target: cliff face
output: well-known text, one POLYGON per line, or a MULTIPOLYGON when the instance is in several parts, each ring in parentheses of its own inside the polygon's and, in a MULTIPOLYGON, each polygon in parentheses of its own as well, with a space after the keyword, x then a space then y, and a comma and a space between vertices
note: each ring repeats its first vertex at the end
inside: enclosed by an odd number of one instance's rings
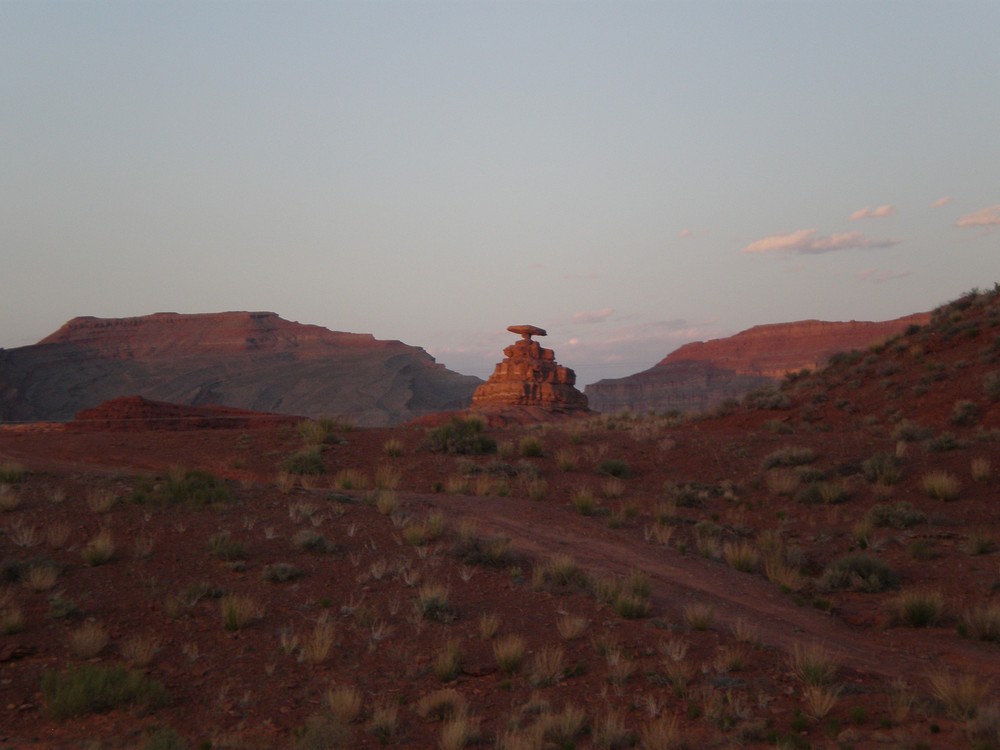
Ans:
POLYGON ((0 420, 69 420, 79 411, 116 397, 133 395, 185 405, 215 405, 313 417, 336 414, 363 426, 382 426, 407 421, 424 414, 467 406, 480 379, 448 371, 422 349, 394 341, 378 340, 367 334, 344 333, 288 321, 270 312, 231 312, 193 315, 165 313, 125 319, 75 318, 34 346, 0 351, 0 420))
POLYGON ((909 325, 924 325, 930 318, 929 314, 916 314, 889 321, 877 322, 828 322, 812 320, 789 323, 757 326, 727 338, 688 344, 679 348, 648 370, 623 378, 602 380, 586 387, 585 391, 592 409, 603 412, 693 411, 707 409, 728 398, 737 398, 758 387, 776 383, 789 372, 819 368, 836 352, 865 348, 903 332, 909 325))

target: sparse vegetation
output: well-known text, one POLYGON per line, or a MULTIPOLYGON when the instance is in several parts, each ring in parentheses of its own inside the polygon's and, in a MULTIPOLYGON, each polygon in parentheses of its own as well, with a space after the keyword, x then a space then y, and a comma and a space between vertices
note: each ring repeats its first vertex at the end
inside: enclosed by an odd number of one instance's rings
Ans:
POLYGON ((87 664, 64 672, 48 671, 42 675, 41 688, 48 715, 59 720, 122 707, 138 706, 149 711, 166 705, 171 697, 162 684, 136 671, 126 670, 119 666, 112 666, 87 664))

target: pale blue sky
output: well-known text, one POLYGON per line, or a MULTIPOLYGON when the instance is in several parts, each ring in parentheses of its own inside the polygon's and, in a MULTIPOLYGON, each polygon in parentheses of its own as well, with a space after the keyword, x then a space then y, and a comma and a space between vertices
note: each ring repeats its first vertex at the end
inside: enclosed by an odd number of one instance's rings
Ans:
POLYGON ((525 322, 545 327, 560 362, 577 370, 581 384, 643 370, 684 342, 728 335, 753 325, 810 318, 878 320, 924 310, 1000 279, 1000 2, 710 2, 61 2, 0 0, 0 348, 32 344, 75 315, 118 317, 165 311, 273 310, 288 319, 421 345, 454 370, 486 377, 510 340, 506 325, 525 322))

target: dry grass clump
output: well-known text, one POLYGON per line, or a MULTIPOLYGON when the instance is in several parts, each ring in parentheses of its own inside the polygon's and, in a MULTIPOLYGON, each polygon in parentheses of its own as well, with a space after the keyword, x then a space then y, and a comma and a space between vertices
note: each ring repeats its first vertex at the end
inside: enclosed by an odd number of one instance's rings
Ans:
POLYGON ((1000 604, 994 603, 985 603, 965 611, 960 617, 958 625, 958 632, 962 637, 993 642, 1000 642, 1000 604))
POLYGON ((590 488, 580 487, 573 492, 571 496, 571 502, 575 510, 582 515, 587 516, 592 516, 597 506, 596 498, 590 488))
POLYGON ((429 582, 419 588, 416 603, 417 612, 423 619, 445 623, 454 621, 457 616, 457 612, 449 599, 449 588, 441 583, 429 582))
POLYGON ((561 712, 544 714, 539 717, 537 725, 543 740, 558 747, 574 747, 576 739, 582 735, 587 726, 585 710, 571 703, 566 703, 561 712))
POLYGON ((639 747, 643 750, 681 750, 686 744, 676 716, 664 716, 648 723, 640 730, 639 747))
POLYGON ((564 447, 557 450, 554 457, 557 467, 562 471, 567 472, 571 472, 577 469, 579 462, 579 458, 574 450, 570 448, 564 447))
POLYGON ((478 744, 480 739, 480 719, 461 713, 444 721, 441 728, 440 746, 441 750, 460 750, 471 744, 478 744))
POLYGON ((800 477, 795 472, 787 470, 776 470, 767 472, 765 480, 768 488, 772 494, 780 496, 792 496, 798 488, 800 484, 800 477))
POLYGON ((137 635, 128 638, 120 644, 119 651, 122 657, 133 666, 140 667, 148 666, 160 649, 160 642, 158 638, 146 635, 137 635))
POLYGON ((86 503, 89 509, 96 514, 104 514, 110 512, 118 502, 118 498, 115 492, 107 488, 89 488, 86 494, 86 503))
POLYGON ((922 476, 920 483, 922 491, 930 498, 948 501, 956 499, 960 493, 961 485, 957 478, 945 471, 933 471, 922 476))
POLYGON ((932 625, 938 621, 944 609, 944 599, 941 593, 937 591, 906 591, 899 594, 892 603, 892 611, 893 621, 912 627, 924 627, 932 625))
POLYGON ((324 698, 326 706, 332 715, 344 725, 352 723, 360 717, 363 702, 361 693, 354 686, 339 686, 328 689, 324 698))
POLYGON ((11 484, 0 482, 0 512, 10 512, 15 510, 20 507, 22 500, 21 496, 15 491, 11 484))
POLYGON ((634 746, 637 740, 633 732, 629 729, 619 713, 613 710, 608 710, 596 721, 593 733, 593 742, 596 747, 605 750, 617 750, 634 746))
POLYGON ((98 655, 107 645, 109 641, 109 636, 106 630, 99 622, 88 622, 69 634, 69 644, 71 652, 76 656, 83 659, 90 659, 98 655))
POLYGON ((338 472, 335 476, 333 481, 336 488, 343 490, 364 490, 368 488, 368 478, 364 473, 358 470, 350 468, 346 468, 338 472))
POLYGON ((793 673, 805 686, 823 686, 828 685, 832 682, 838 668, 835 660, 830 652, 820 644, 813 643, 805 644, 797 643, 788 657, 788 663, 793 673))
POLYGON ((624 494, 625 484, 622 480, 616 477, 609 477, 602 482, 602 492, 605 498, 610 499, 615 499, 619 498, 624 494))
POLYGON ((459 640, 449 639, 435 657, 432 667, 433 674, 442 682, 448 682, 455 679, 461 673, 462 663, 462 653, 459 640))
POLYGON ((377 738, 382 745, 387 745, 398 729, 398 706, 394 703, 387 702, 377 705, 374 709, 366 729, 377 738))
POLYGON ((722 545, 723 559, 732 567, 740 572, 751 573, 756 572, 760 566, 760 553, 754 545, 746 541, 732 542, 727 541, 722 545))
POLYGON ((378 513, 385 516, 392 516, 399 508, 399 502, 397 494, 391 490, 385 490, 376 492, 373 503, 375 508, 378 513))
POLYGON ((828 715, 837 704, 841 691, 841 686, 807 685, 802 689, 802 694, 804 713, 818 722, 828 715))
POLYGON ((25 586, 31 590, 36 592, 49 590, 54 587, 59 575, 59 570, 55 565, 46 563, 35 563, 28 568, 22 580, 25 586))
POLYGON ((61 521, 56 521, 49 524, 45 527, 46 540, 48 545, 54 549, 61 549, 65 547, 69 539, 71 531, 71 527, 67 522, 61 521))
POLYGON ((966 673, 958 674, 939 668, 927 675, 932 694, 943 706, 948 716, 957 720, 971 719, 975 716, 989 694, 991 689, 990 684, 976 675, 966 673))
POLYGON ((518 448, 521 456, 526 457, 542 457, 544 454, 544 447, 540 438, 533 436, 525 436, 519 442, 518 448))
POLYGON ((590 588, 591 584, 589 578, 572 556, 564 553, 559 553, 552 556, 546 564, 537 566, 533 571, 532 582, 535 588, 558 587, 576 587, 586 590, 590 588))
POLYGON ((220 608, 224 626, 227 631, 234 631, 244 628, 263 615, 263 610, 256 600, 246 595, 228 594, 220 598, 220 608))
POLYGON ((416 706, 416 711, 419 716, 438 721, 444 721, 466 713, 467 709, 467 701, 461 693, 453 688, 444 688, 434 691, 420 698, 416 706))
POLYGON ((536 687, 550 686, 558 682, 563 678, 565 669, 564 664, 564 653, 561 647, 545 646, 535 653, 529 664, 528 671, 529 682, 536 687))
POLYGON ((970 473, 973 480, 977 482, 985 482, 989 480, 992 474, 991 469, 991 463, 989 459, 980 457, 971 460, 970 465, 970 473))
POLYGON ((376 468, 374 474, 374 486, 376 490, 393 490, 397 489, 401 481, 402 472, 394 466, 382 463, 376 468))
POLYGON ((497 614, 493 613, 481 615, 479 622, 479 632, 481 640, 492 640, 498 632, 501 624, 501 619, 497 614))
POLYGON ((762 468, 767 469, 781 466, 788 467, 797 466, 810 463, 816 460, 817 454, 811 448, 799 446, 786 446, 766 456, 762 463, 762 468))
POLYGON ((300 651, 300 655, 302 660, 312 664, 319 664, 327 659, 335 642, 335 630, 334 625, 322 616, 315 624, 312 630, 303 640, 300 651))
POLYGON ((692 603, 685 606, 683 612, 684 618, 689 627, 694 630, 701 631, 707 630, 712 627, 714 620, 714 608, 710 605, 706 603, 692 603))
POLYGON ((6 535, 13 544, 19 547, 28 548, 35 546, 39 540, 38 532, 34 526, 26 523, 21 519, 16 519, 6 530, 6 535))
POLYGON ((4 603, 0 608, 0 634, 7 635, 15 634, 21 631, 24 626, 24 618, 23 611, 18 607, 8 603, 4 603))
POLYGON ((91 566, 98 566, 107 563, 113 558, 115 550, 115 545, 111 531, 107 528, 103 528, 85 544, 81 551, 81 555, 86 563, 91 566))
POLYGON ((514 675, 520 668, 525 657, 526 645, 523 638, 515 634, 509 634, 499 638, 493 642, 493 651, 498 667, 503 674, 514 675))
POLYGON ((558 619, 556 625, 558 633, 563 640, 574 640, 579 638, 583 635, 589 624, 586 618, 567 614, 558 619))
POLYGON ((402 441, 395 439, 388 439, 383 445, 383 454, 387 457, 393 458, 403 456, 404 448, 402 441))

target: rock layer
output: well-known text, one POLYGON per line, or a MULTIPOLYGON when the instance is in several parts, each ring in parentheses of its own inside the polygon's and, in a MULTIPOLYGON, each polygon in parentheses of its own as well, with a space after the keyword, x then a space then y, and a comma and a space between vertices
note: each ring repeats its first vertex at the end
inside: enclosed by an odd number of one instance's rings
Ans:
POLYGON ((924 325, 930 315, 921 313, 889 321, 873 322, 828 322, 815 320, 756 326, 731 337, 688 344, 679 348, 648 370, 623 378, 602 380, 587 386, 586 393, 592 409, 607 413, 630 411, 638 413, 706 410, 728 398, 739 398, 755 388, 778 383, 787 373, 820 368, 834 353, 869 347, 902 332, 910 325, 924 325))
POLYGON ((78 412, 114 398, 133 395, 183 405, 213 405, 310 417, 339 416, 361 426, 384 426, 407 421, 424 414, 467 407, 480 379, 447 370, 422 349, 396 341, 379 340, 370 335, 339 332, 285 320, 271 312, 229 312, 201 314, 164 313, 123 319, 75 318, 36 345, 0 351, 0 421, 65 421, 78 412))
POLYGON ((504 349, 505 359, 496 365, 495 370, 486 383, 478 387, 472 397, 473 406, 477 408, 490 407, 529 407, 561 412, 587 411, 587 397, 575 388, 575 374, 572 369, 559 365, 555 360, 553 350, 541 347, 531 336, 546 336, 544 329, 526 325, 517 325, 508 327, 511 332, 519 334, 522 338, 504 349))

